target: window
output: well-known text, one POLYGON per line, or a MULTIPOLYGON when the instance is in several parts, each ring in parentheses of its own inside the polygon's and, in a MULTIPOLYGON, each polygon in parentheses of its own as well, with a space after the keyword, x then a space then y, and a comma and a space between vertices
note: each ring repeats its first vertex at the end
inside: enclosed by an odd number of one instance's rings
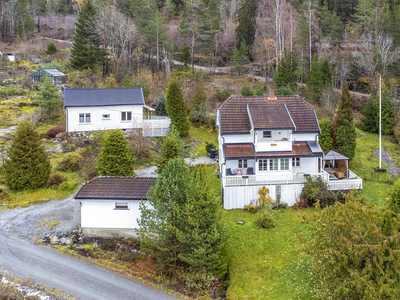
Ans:
POLYGON ((266 159, 261 159, 257 162, 259 162, 259 171, 267 171, 268 169, 268 160, 266 159))
POLYGON ((128 204, 128 202, 115 202, 115 210, 127 210, 129 209, 128 204))
POLYGON ((91 114, 89 113, 80 113, 79 116, 79 123, 90 123, 91 121, 91 114))
POLYGON ((110 114, 103 114, 102 117, 104 119, 110 119, 110 114))
POLYGON ((242 159, 244 160, 238 160, 238 168, 247 168, 247 159, 242 159))
POLYGON ((283 158, 285 159, 281 159, 281 170, 289 170, 289 158, 283 158))
POLYGON ((121 112, 121 120, 124 121, 131 121, 132 119, 132 112, 121 112))
POLYGON ((271 131, 263 131, 263 138, 271 138, 271 131))
POLYGON ((279 159, 270 159, 270 169, 271 171, 276 170, 280 169, 279 168, 279 159))
POLYGON ((300 165, 300 158, 292 158, 292 166, 295 167, 299 167, 300 165))

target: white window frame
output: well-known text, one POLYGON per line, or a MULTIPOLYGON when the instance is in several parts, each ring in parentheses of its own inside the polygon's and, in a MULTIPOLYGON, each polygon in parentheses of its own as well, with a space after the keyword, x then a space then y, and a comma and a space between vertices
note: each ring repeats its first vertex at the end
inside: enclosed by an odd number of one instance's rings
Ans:
POLYGON ((264 140, 266 138, 271 138, 272 136, 272 132, 270 131, 263 131, 263 136, 264 140))
POLYGON ((132 121, 132 111, 123 111, 125 112, 121 112, 121 121, 125 122, 132 121))
POLYGON ((295 167, 300 167, 300 158, 298 157, 296 158, 292 158, 292 166, 295 167))
POLYGON ((268 171, 268 159, 259 159, 258 161, 258 165, 259 171, 268 171))
POLYGON ((247 163, 247 159, 239 159, 238 162, 238 167, 239 169, 246 168, 247 168, 248 164, 247 163))
POLYGON ((270 159, 269 166, 269 170, 272 171, 278 171, 279 169, 279 159, 270 159))
POLYGON ((289 162, 289 158, 284 158, 280 159, 280 168, 282 171, 286 171, 290 170, 289 162))
POLYGON ((121 202, 115 202, 115 206, 114 210, 129 210, 129 204, 128 202, 124 202, 120 201, 121 202))
POLYGON ((90 124, 91 122, 91 113, 79 113, 79 123, 82 124, 90 124))
POLYGON ((111 119, 110 118, 110 114, 102 114, 102 119, 107 120, 111 119))

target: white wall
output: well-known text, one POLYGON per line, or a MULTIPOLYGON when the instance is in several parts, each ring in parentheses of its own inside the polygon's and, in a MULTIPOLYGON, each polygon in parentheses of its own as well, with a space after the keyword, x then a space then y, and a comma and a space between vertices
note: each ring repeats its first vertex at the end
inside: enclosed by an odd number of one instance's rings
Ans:
MULTIPOLYGON (((223 191, 223 198, 224 209, 243 209, 245 205, 249 205, 252 201, 256 201, 258 197, 258 189, 264 185, 258 186, 245 186, 229 187, 225 187, 223 191)), ((292 206, 300 196, 304 184, 291 184, 289 185, 281 185, 281 196, 280 203, 285 203, 289 205, 287 206, 292 206)), ((272 199, 276 200, 276 185, 265 185, 269 190, 269 194, 272 198, 272 199)))
POLYGON ((315 141, 318 134, 316 133, 297 133, 293 132, 292 139, 294 141, 315 141))
POLYGON ((307 173, 305 174, 312 173, 318 173, 318 159, 320 158, 312 157, 301 157, 300 160, 300 167, 293 167, 293 173, 307 173))
POLYGON ((290 142, 291 136, 291 130, 271 130, 271 138, 263 138, 263 131, 256 131, 256 141, 259 142, 265 142, 280 141, 284 138, 288 139, 290 142))
POLYGON ((143 105, 120 105, 118 106, 107 106, 85 107, 67 107, 67 132, 82 131, 94 131, 99 130, 120 129, 143 128, 143 105), (91 123, 79 123, 79 113, 91 113, 91 123), (121 112, 127 112, 132 111, 132 121, 121 121, 121 112), (110 119, 103 119, 102 117, 104 113, 110 115, 110 119))
MULTIPOLYGON (((226 160, 226 168, 231 168, 233 172, 233 170, 238 168, 238 159, 234 160, 226 160)), ((251 167, 255 168, 255 160, 253 159, 247 159, 247 167, 251 167)))
POLYGON ((140 200, 74 200, 82 202, 81 211, 81 228, 128 228, 130 229, 139 228, 137 221, 140 216, 140 212, 139 208, 140 200), (115 210, 115 202, 128 202, 129 210, 115 210))
POLYGON ((252 134, 248 133, 250 134, 229 134, 223 135, 223 136, 225 140, 225 144, 236 143, 252 143, 254 142, 254 138, 252 134))

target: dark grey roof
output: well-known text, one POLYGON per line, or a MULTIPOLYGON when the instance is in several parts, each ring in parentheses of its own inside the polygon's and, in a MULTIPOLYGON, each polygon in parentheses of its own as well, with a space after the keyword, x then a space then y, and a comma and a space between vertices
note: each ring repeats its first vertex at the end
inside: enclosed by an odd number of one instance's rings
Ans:
POLYGON ((142 88, 112 88, 110 89, 64 89, 64 107, 74 107, 97 106, 127 105, 145 105, 142 88))
POLYGON ((318 142, 314 141, 309 141, 307 142, 309 146, 312 153, 323 153, 323 152, 318 142))
POLYGON ((349 160, 349 158, 333 150, 331 150, 325 154, 323 158, 323 160, 349 160))
POLYGON ((155 185, 156 178, 144 177, 98 177, 82 185, 74 197, 76 199, 84 199, 124 200, 147 200, 147 193, 150 187, 155 185))

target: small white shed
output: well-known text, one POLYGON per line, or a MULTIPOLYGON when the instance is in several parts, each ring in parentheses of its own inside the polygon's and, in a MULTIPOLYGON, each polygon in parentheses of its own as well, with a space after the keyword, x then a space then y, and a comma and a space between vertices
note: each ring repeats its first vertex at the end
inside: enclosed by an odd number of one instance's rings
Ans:
POLYGON ((147 201, 146 195, 151 186, 155 185, 156 178, 144 177, 97 177, 81 186, 73 199, 81 202, 81 227, 84 234, 105 237, 116 236, 133 237, 137 237, 138 221, 140 214, 139 205, 142 200, 147 201))

